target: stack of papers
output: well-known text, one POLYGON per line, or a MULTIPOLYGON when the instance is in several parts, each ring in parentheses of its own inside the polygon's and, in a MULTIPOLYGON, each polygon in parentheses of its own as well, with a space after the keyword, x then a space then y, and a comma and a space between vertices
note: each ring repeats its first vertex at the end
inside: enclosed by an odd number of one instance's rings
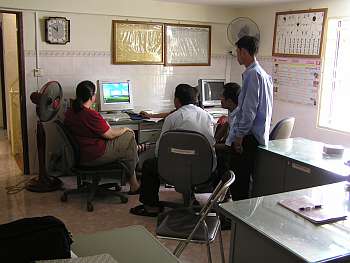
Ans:
POLYGON ((158 122, 163 120, 165 118, 151 118, 147 119, 143 119, 143 121, 152 122, 158 123, 158 122))

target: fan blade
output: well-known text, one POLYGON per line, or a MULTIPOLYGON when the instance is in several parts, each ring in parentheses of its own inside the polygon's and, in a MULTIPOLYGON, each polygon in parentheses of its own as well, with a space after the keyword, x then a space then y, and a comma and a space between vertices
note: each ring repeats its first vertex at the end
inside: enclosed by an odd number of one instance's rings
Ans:
MULTIPOLYGON (((45 122, 51 120, 56 115, 60 108, 61 103, 60 102, 62 98, 63 94, 62 89, 60 85, 57 81, 52 81, 45 84, 40 91, 40 97, 38 102, 36 111, 39 118, 42 122, 45 122)), ((37 96, 38 95, 33 95, 33 97, 37 96)))

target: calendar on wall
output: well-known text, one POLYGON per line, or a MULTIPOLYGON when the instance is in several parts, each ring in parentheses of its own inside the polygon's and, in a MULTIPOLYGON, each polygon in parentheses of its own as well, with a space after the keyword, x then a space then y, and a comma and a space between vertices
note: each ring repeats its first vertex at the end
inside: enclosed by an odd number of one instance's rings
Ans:
POLYGON ((305 58, 274 57, 272 60, 272 74, 274 85, 274 98, 279 100, 306 105, 315 106, 317 105, 317 97, 320 84, 321 64, 321 59, 305 58))
POLYGON ((314 9, 294 11, 280 12, 276 12, 272 55, 280 57, 298 57, 321 58, 322 44, 324 32, 324 28, 327 16, 327 8, 324 9, 314 9))

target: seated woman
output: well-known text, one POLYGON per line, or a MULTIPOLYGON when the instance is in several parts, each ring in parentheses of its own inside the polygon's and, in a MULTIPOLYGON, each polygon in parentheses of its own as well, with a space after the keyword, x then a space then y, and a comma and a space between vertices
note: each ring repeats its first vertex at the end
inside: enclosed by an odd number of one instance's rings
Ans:
POLYGON ((126 165, 128 169, 127 175, 130 188, 129 194, 137 194, 139 189, 139 184, 136 178, 135 172, 135 168, 138 161, 137 147, 133 131, 128 128, 111 128, 99 113, 90 108, 95 101, 96 97, 95 93, 96 89, 94 83, 86 80, 79 83, 76 89, 76 98, 73 103, 72 108, 68 110, 65 114, 64 124, 68 126, 80 145, 80 164, 86 166, 95 166, 110 163, 116 160, 122 160, 126 165))

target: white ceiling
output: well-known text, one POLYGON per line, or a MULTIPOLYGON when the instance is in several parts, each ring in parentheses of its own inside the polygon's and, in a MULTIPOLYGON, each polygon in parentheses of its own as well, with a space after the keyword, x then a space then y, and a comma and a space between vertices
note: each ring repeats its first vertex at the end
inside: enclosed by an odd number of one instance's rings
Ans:
POLYGON ((279 3, 284 3, 297 2, 306 1, 304 0, 159 0, 157 1, 168 2, 175 2, 179 3, 196 4, 206 5, 225 6, 237 7, 254 6, 260 6, 279 3))

